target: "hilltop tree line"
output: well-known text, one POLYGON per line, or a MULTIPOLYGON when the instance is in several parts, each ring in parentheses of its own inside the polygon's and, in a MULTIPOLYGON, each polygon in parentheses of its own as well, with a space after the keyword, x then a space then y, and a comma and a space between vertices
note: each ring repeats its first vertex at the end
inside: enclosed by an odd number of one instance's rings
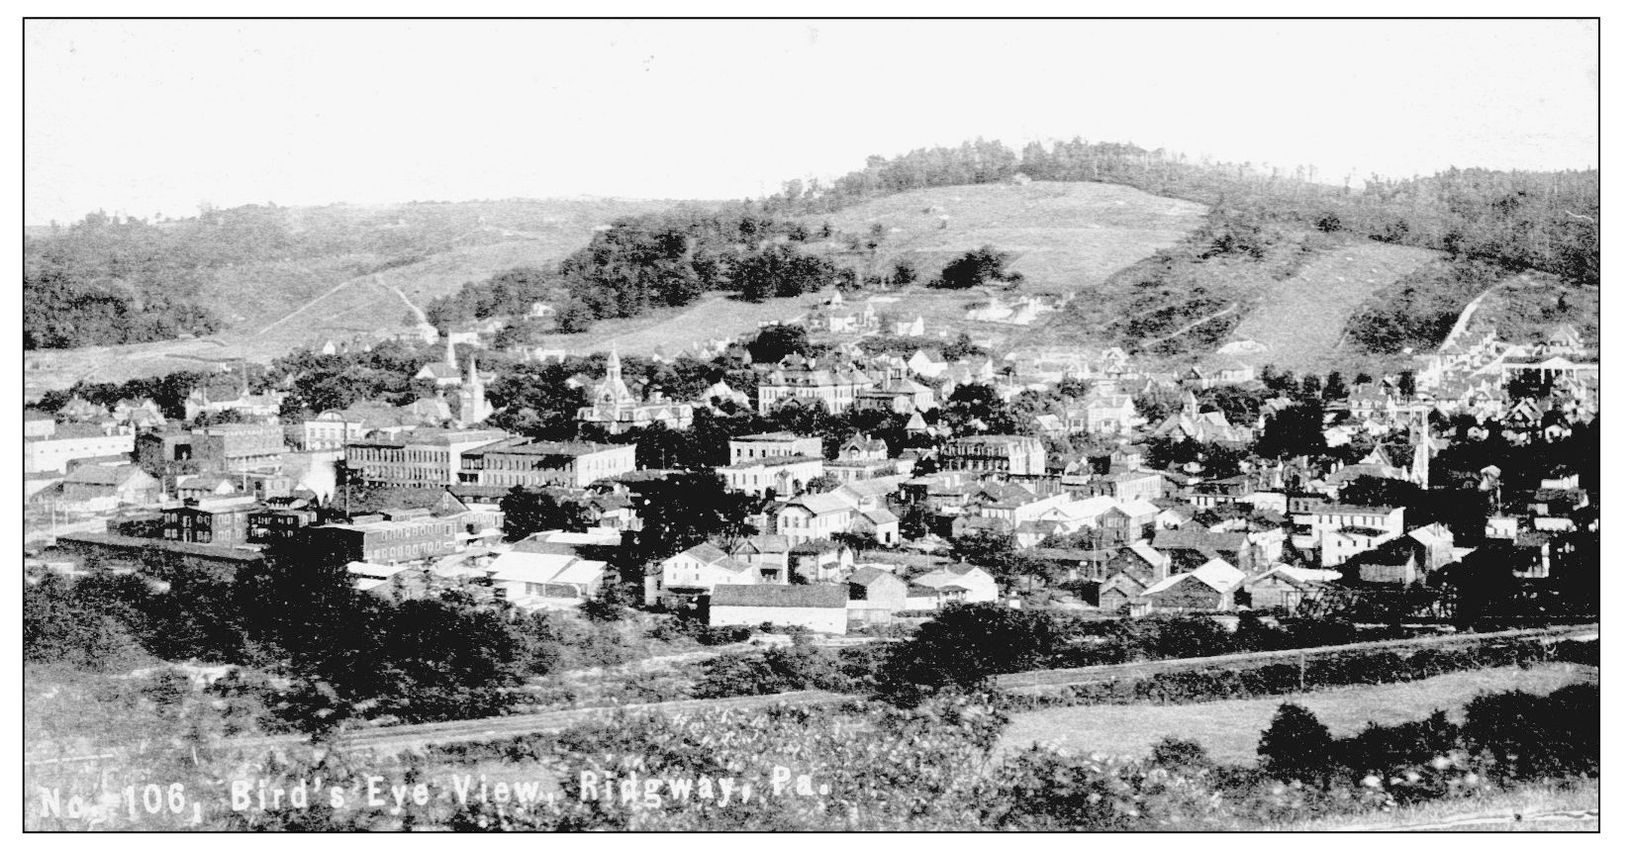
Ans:
MULTIPOLYGON (((781 193, 712 210, 695 208, 625 218, 604 229, 557 267, 512 271, 434 303, 429 311, 438 325, 497 315, 517 315, 546 295, 549 277, 562 279, 561 328, 580 331, 593 319, 635 316, 656 307, 684 305, 711 289, 735 290, 751 301, 861 280, 826 257, 797 254, 799 244, 839 236, 829 223, 812 218, 874 197, 929 187, 998 183, 1020 174, 1036 180, 1111 182, 1210 205, 1223 224, 1215 244, 1225 252, 1259 250, 1250 220, 1303 224, 1325 232, 1348 231, 1390 243, 1430 248, 1512 269, 1540 269, 1589 285, 1599 280, 1600 187, 1596 170, 1539 173, 1454 169, 1429 177, 1390 181, 1373 175, 1358 186, 1316 184, 1314 168, 1268 169, 1246 164, 1205 162, 1122 143, 1094 143, 1078 138, 1048 147, 1033 141, 1018 155, 999 142, 980 139, 952 147, 921 148, 894 158, 871 156, 863 168, 828 183, 789 181, 781 193)), ((379 255, 385 262, 356 268, 363 273, 412 262, 448 245, 457 234, 455 221, 422 213, 403 225, 379 226, 329 209, 301 210, 309 219, 271 205, 206 211, 196 218, 157 224, 96 214, 50 237, 25 237, 25 348, 60 348, 129 342, 214 331, 221 323, 201 299, 199 273, 214 267, 264 260, 361 253, 379 255)), ((881 232, 847 235, 855 248, 876 248, 881 232)))

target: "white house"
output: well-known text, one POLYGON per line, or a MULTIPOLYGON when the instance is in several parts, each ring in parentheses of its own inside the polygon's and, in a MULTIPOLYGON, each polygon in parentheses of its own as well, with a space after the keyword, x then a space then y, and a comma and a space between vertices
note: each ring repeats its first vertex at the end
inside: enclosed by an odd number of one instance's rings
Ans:
POLYGON ((940 609, 956 603, 996 602, 998 598, 998 590, 995 580, 988 572, 972 564, 958 563, 925 574, 911 580, 912 589, 908 594, 908 607, 916 609, 940 609))
POLYGON ((528 539, 501 553, 488 568, 488 577, 496 593, 517 606, 526 609, 568 609, 600 593, 607 570, 607 563, 580 558, 569 545, 548 543, 528 539))
POLYGON ((834 493, 804 494, 788 502, 774 515, 774 533, 787 536, 793 544, 827 538, 844 531, 849 527, 854 508, 848 501, 834 493))
MULTIPOLYGON (((713 592, 716 586, 723 584, 758 584, 760 576, 755 564, 747 558, 730 555, 712 544, 704 543, 662 561, 659 583, 662 590, 669 593, 690 595, 713 592)), ((656 601, 652 597, 648 602, 656 601)))

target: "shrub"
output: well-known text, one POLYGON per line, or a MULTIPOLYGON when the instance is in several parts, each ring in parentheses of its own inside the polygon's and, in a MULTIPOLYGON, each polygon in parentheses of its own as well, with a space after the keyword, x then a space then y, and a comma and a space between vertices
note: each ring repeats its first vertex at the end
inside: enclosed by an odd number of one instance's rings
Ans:
POLYGON ((1593 771, 1598 765, 1599 740, 1598 718, 1600 705, 1598 689, 1594 686, 1567 687, 1546 698, 1518 691, 1481 695, 1466 705, 1466 720, 1461 730, 1466 751, 1483 761, 1489 774, 1498 781, 1519 781, 1593 771))
POLYGON ((1213 764, 1205 749, 1197 742, 1172 736, 1165 736, 1152 749, 1150 760, 1156 766, 1172 770, 1195 771, 1211 768, 1213 764))
POLYGON ((1333 742, 1328 729, 1308 710, 1300 705, 1285 703, 1280 705, 1268 729, 1264 731, 1259 742, 1258 751, 1264 771, 1279 779, 1298 781, 1310 784, 1322 784, 1329 779, 1332 764, 1333 742))
POLYGON ((1448 721, 1445 711, 1437 710, 1426 720, 1385 727, 1372 721, 1357 735, 1337 742, 1333 751, 1337 760, 1357 774, 1388 771, 1397 766, 1428 761, 1436 756, 1448 754, 1457 747, 1458 729, 1448 721))

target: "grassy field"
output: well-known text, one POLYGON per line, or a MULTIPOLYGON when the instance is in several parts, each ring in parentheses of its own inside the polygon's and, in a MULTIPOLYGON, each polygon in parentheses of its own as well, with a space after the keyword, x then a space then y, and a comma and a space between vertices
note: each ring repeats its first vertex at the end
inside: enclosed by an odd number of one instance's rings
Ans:
MULTIPOLYGON (((1011 267, 1027 276, 1020 293, 1067 296, 1102 283, 1118 270, 1178 241, 1198 224, 1204 209, 1192 203, 1162 198, 1117 185, 1039 182, 1026 185, 988 185, 926 189, 872 200, 829 216, 811 216, 804 222, 813 229, 828 221, 839 236, 807 247, 861 273, 885 273, 898 257, 912 261, 924 284, 959 254, 988 244, 1017 256, 1011 267), (877 223, 887 232, 875 255, 855 254, 840 243, 846 233, 865 234, 877 223)), ((558 345, 572 352, 603 352, 615 343, 621 352, 644 354, 660 347, 672 354, 713 338, 731 338, 754 330, 763 322, 790 319, 829 297, 831 291, 752 304, 715 294, 690 307, 595 324, 586 335, 557 337, 558 345)), ((982 290, 934 290, 920 284, 903 289, 863 293, 849 297, 860 306, 871 296, 880 318, 923 316, 927 335, 952 337, 966 331, 975 339, 1004 349, 1040 326, 995 325, 966 321, 966 311, 987 299, 982 290)))
POLYGON ((1355 734, 1371 721, 1389 725, 1423 719, 1436 709, 1444 709, 1457 721, 1463 706, 1480 693, 1513 690, 1544 694, 1573 683, 1597 681, 1597 668, 1572 664, 1551 664, 1529 669, 1507 667, 1443 675, 1412 682, 1374 686, 1358 686, 1271 698, 1223 701, 1181 705, 1114 705, 1071 707, 1018 714, 999 744, 998 751, 1022 749, 1036 743, 1052 742, 1070 750, 1142 757, 1163 737, 1174 736, 1198 741, 1217 762, 1255 764, 1257 740, 1282 702, 1294 702, 1309 708, 1338 738, 1355 734))
POLYGON ((1280 368, 1314 372, 1348 368, 1353 348, 1343 348, 1343 330, 1349 314, 1371 295, 1397 281, 1437 255, 1429 250, 1370 242, 1339 248, 1316 256, 1293 277, 1266 285, 1259 293, 1260 301, 1225 341, 1250 342, 1262 347, 1219 355, 1227 358, 1260 367, 1268 363, 1280 368))
MULTIPOLYGON (((875 225, 882 225, 887 233, 871 262, 881 274, 900 256, 911 260, 925 279, 936 275, 953 257, 987 244, 1016 255, 1011 268, 1025 274, 1027 292, 1067 294, 1095 286, 1120 269, 1178 242, 1201 223, 1205 209, 1194 203, 1159 197, 1123 186, 1092 183, 1033 182, 1025 185, 982 185, 925 189, 872 200, 829 216, 811 218, 812 228, 827 220, 841 233, 865 234, 875 225)), ((824 244, 814 249, 865 270, 870 258, 846 255, 839 243, 824 244)))

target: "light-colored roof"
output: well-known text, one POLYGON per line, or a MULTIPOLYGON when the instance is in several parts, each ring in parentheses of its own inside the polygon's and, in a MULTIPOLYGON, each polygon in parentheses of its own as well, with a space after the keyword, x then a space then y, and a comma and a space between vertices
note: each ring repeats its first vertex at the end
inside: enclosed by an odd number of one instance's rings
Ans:
POLYGON ((800 506, 805 508, 815 515, 829 514, 847 510, 853 507, 850 503, 834 493, 828 493, 807 494, 794 498, 787 503, 788 506, 800 506))
POLYGON ((549 583, 561 583, 585 586, 597 582, 604 576, 607 566, 606 562, 577 559, 562 570, 549 583))
POLYGON ((357 561, 347 563, 347 572, 352 575, 365 578, 388 579, 405 571, 405 567, 357 561))
POLYGON ((1281 564, 1251 577, 1253 583, 1275 577, 1287 579, 1301 584, 1329 582, 1338 580, 1342 577, 1339 571, 1332 569, 1313 569, 1281 564))
POLYGON ((513 581, 528 583, 546 583, 552 581, 578 559, 572 555, 549 555, 511 551, 494 560, 488 571, 494 580, 513 581))
POLYGON ((949 585, 957 585, 965 587, 971 582, 982 578, 988 580, 992 577, 984 570, 970 564, 960 563, 930 572, 913 579, 910 583, 936 589, 942 589, 949 585))
POLYGON ((1196 578, 1219 592, 1227 592, 1237 586, 1245 577, 1241 571, 1228 563, 1220 559, 1212 559, 1189 573, 1196 578))
POLYGON ((1159 513, 1160 509, 1147 500, 1139 500, 1116 503, 1114 507, 1130 517, 1153 516, 1159 513))

